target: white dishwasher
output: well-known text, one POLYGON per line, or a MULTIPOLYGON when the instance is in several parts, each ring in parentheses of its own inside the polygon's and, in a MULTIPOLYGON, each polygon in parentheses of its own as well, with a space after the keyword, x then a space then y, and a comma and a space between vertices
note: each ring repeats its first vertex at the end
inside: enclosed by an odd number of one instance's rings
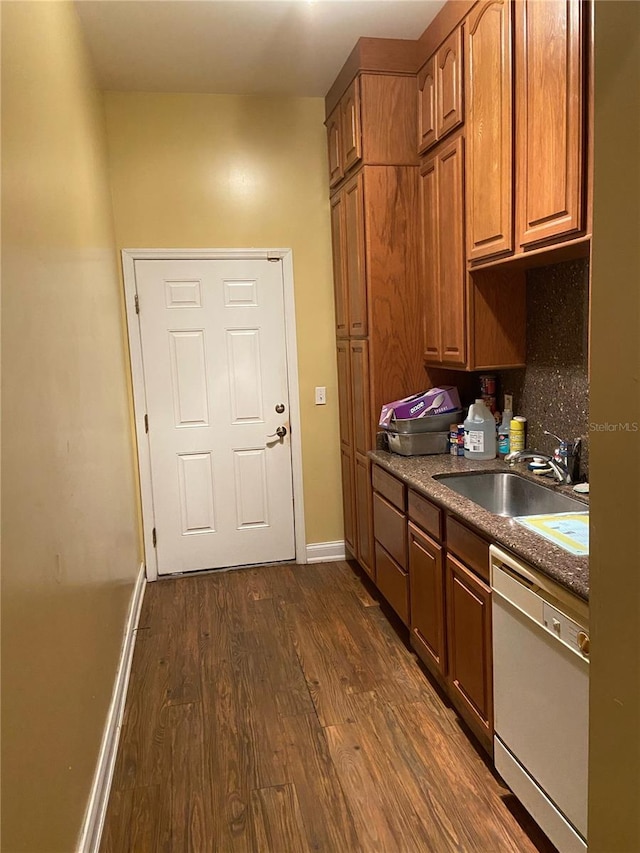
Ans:
POLYGON ((588 605, 552 581, 519 562, 495 546, 490 546, 492 591, 494 707, 494 759, 497 772, 561 852, 587 851, 588 717, 589 664, 588 605))

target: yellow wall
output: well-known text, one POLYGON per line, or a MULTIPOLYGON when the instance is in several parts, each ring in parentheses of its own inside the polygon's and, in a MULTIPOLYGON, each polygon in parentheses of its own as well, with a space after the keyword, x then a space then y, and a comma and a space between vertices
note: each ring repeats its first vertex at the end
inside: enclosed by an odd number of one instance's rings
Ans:
POLYGON ((2 355, 3 377, 2 484, 2 849, 9 853, 73 850, 86 806, 112 690, 129 599, 139 563, 136 529, 136 510, 119 284, 108 186, 102 97, 97 93, 73 6, 69 2, 2 2, 2 355))
POLYGON ((640 123, 637 112, 640 101, 640 6, 639 2, 596 2, 594 225, 592 278, 591 377, 590 423, 628 424, 639 431, 598 430, 590 433, 591 515, 591 659, 589 843, 590 853, 637 853, 640 847, 640 247, 640 123))
POLYGON ((106 93, 106 107, 110 165, 117 242, 120 248, 188 248, 290 247, 293 251, 302 430, 304 491, 307 543, 341 540, 342 524, 333 294, 323 101, 317 98, 264 98, 195 94, 106 93), (314 386, 327 385, 327 406, 314 406, 314 386))

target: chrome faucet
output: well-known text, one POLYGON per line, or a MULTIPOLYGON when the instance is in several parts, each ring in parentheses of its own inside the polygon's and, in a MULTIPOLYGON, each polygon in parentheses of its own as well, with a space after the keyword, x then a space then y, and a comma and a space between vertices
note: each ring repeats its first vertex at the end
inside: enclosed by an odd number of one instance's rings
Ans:
POLYGON ((567 441, 547 430, 543 430, 544 434, 557 438, 559 445, 552 456, 541 452, 532 450, 515 451, 506 455, 505 460, 512 464, 516 462, 537 457, 547 462, 551 468, 554 475, 561 484, 573 484, 578 477, 581 438, 577 438, 573 441, 567 441))
POLYGON ((529 459, 538 458, 547 462, 559 483, 566 484, 572 484, 573 480, 570 472, 566 465, 552 456, 533 450, 524 450, 520 451, 514 451, 506 455, 505 460, 511 464, 529 459))

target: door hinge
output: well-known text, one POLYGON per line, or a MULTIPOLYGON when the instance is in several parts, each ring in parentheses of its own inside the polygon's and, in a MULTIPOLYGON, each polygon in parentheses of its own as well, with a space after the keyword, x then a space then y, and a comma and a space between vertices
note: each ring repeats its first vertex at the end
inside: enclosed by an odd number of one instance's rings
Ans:
POLYGON ((145 433, 147 433, 148 435, 149 429, 149 423, 148 414, 145 414, 144 418, 145 428, 145 433))
POLYGON ((157 547, 157 539, 156 528, 154 527, 152 531, 152 538, 153 548, 157 547))
POLYGON ((135 308, 136 314, 139 314, 140 312, 139 299, 138 294, 135 294, 134 299, 135 308))

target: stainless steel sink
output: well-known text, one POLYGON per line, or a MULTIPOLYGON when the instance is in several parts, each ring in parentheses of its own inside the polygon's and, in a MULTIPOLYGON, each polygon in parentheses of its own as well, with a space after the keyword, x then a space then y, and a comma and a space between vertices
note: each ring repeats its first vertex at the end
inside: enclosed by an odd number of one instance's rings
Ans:
POLYGON ((478 504, 494 514, 509 517, 570 512, 588 512, 588 506, 583 502, 576 500, 516 474, 506 472, 481 472, 466 474, 442 474, 434 477, 447 487, 478 504))

